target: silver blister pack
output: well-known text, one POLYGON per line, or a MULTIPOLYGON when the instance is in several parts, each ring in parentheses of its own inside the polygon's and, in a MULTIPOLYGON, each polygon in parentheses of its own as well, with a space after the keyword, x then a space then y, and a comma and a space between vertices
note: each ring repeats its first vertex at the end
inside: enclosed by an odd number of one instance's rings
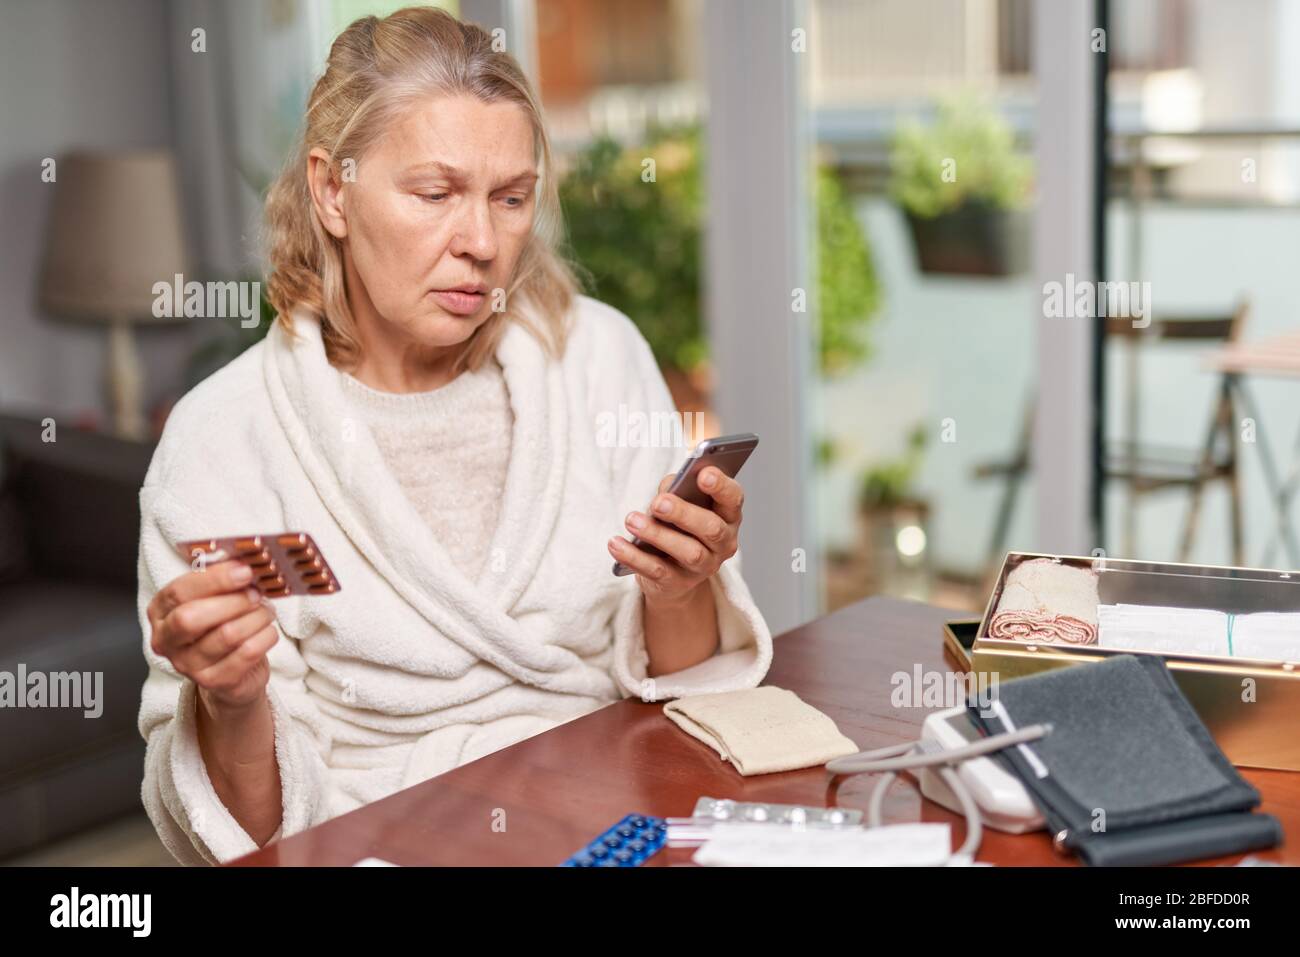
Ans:
POLYGON ((704 820, 753 823, 765 823, 827 827, 855 827, 860 825, 863 812, 856 809, 767 803, 763 802, 739 802, 729 799, 700 797, 695 807, 693 817, 697 821, 704 820))

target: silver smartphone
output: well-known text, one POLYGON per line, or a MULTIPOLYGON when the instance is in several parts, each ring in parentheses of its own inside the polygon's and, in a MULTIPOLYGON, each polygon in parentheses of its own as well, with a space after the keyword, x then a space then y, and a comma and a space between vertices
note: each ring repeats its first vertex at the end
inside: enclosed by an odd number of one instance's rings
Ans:
MULTIPOLYGON (((695 447, 681 467, 666 492, 676 495, 685 501, 703 508, 711 508, 712 498, 698 487, 697 480, 699 473, 708 466, 714 466, 733 479, 759 443, 758 437, 752 433, 741 433, 703 440, 695 447)), ((634 537, 631 542, 645 551, 671 561, 662 551, 634 537)), ((613 564, 613 575, 620 576, 632 574, 634 570, 617 561, 613 564)))

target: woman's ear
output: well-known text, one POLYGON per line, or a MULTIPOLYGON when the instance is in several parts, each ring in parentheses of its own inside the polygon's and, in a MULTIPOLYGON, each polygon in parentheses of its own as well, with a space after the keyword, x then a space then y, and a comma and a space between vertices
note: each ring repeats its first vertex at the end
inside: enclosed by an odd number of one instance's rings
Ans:
POLYGON ((307 181, 314 209, 325 229, 338 240, 347 236, 347 224, 343 206, 342 185, 334 176, 331 167, 329 154, 320 147, 311 149, 308 157, 307 181))

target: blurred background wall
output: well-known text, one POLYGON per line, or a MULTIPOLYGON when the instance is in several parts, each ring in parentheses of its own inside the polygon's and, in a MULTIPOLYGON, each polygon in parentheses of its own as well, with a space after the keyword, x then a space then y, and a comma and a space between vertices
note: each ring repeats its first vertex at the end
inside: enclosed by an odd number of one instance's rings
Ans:
MULTIPOLYGON (((704 413, 713 427, 764 432, 767 472, 800 464, 764 493, 779 535, 753 530, 756 570, 784 624, 880 590, 977 608, 1001 552, 1046 541, 1033 449, 1024 427, 1042 394, 1044 294, 1034 260, 1055 234, 1065 199, 1036 170, 1046 100, 1036 61, 1034 23, 1050 7, 1033 0, 758 0, 739 6, 746 28, 707 16, 700 0, 466 0, 446 7, 508 28, 508 40, 535 74, 561 161, 573 255, 591 279, 591 291, 628 312, 647 336, 682 409, 704 413), (743 288, 748 256, 786 259, 807 294, 807 313, 792 313, 790 298, 718 309, 718 290, 743 288), (761 408, 731 350, 716 354, 731 329, 757 369, 778 370, 789 417, 761 408), (769 191, 751 168, 796 143, 801 159, 764 172, 801 177, 791 193, 769 191), (780 237, 742 227, 740 217, 784 203, 796 226, 780 237), (746 82, 776 70, 793 106, 745 100, 746 82), (811 601, 787 591, 793 550, 808 552, 811 601), (753 162, 710 168, 709 151, 750 149, 739 138, 754 135, 753 162), (745 48, 759 26, 790 43, 745 48), (754 409, 758 421, 726 421, 725 408, 754 409), (952 158, 955 182, 936 180, 931 168, 952 158), (639 178, 645 158, 659 164, 654 184, 639 178), (718 76, 741 78, 726 100, 718 76), (718 256, 717 236, 737 237, 718 256)), ((35 295, 54 185, 40 181, 41 163, 76 150, 170 149, 176 161, 193 279, 256 279, 261 192, 284 158, 332 37, 356 16, 400 7, 389 0, 9 0, 0 37, 0 213, 5 223, 0 270, 0 407, 106 430, 105 329, 49 316, 35 295)), ((1085 10, 1086 24, 1107 11, 1104 186, 1097 222, 1105 240, 1104 278, 1151 283, 1155 316, 1230 317, 1246 304, 1241 336, 1265 343, 1295 326, 1290 264, 1300 230, 1300 77, 1292 51, 1300 41, 1300 11, 1284 0, 1112 0, 1085 10)), ((1136 465, 1104 451, 1089 470, 1052 477, 1052 494, 1102 481, 1105 522, 1081 545, 1141 558, 1234 561, 1233 505, 1240 513, 1246 562, 1298 563, 1277 546, 1278 520, 1264 451, 1284 478, 1296 423, 1292 383, 1276 378, 1251 383, 1264 440, 1237 443, 1233 482, 1174 483, 1146 493, 1136 465), (1182 548, 1194 493, 1203 489, 1191 549, 1182 548)), ((1166 456, 1156 464, 1192 475, 1222 385, 1207 359, 1223 343, 1166 340, 1099 339, 1106 386, 1077 416, 1104 416, 1107 446, 1166 456)), ((145 374, 145 405, 156 432, 177 395, 254 340, 221 320, 135 328, 145 374)), ((1091 84, 1092 58, 1068 82, 1091 84)))
MULTIPOLYGON (((53 190, 40 188, 41 161, 79 148, 132 149, 174 145, 171 74, 167 45, 168 21, 166 0, 130 0, 111 4, 62 0, 46 3, 21 1, 6 5, 0 39, 0 191, 0 245, 0 302, 4 346, 0 348, 0 408, 36 408, 93 421, 102 414, 103 330, 51 323, 42 317, 35 301, 35 281, 44 247, 42 241, 53 190)), ((192 343, 171 335, 142 342, 150 367, 160 371, 149 385, 154 401, 181 385, 179 370, 192 343)))

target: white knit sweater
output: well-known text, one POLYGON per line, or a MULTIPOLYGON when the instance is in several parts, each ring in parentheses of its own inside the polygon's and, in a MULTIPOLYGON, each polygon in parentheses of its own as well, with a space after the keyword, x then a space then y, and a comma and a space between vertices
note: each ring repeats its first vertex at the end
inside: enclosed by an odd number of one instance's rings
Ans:
MULTIPOLYGON (((455 565, 475 582, 487 557, 505 489, 513 420, 506 383, 499 365, 493 358, 479 370, 462 372, 446 385, 428 392, 399 394, 376 391, 348 374, 342 376, 344 392, 367 424, 389 469, 435 537, 446 548, 455 565)), ((499 554, 494 558, 499 564, 506 556, 499 554)))
POLYGON ((582 297, 570 317, 571 335, 562 361, 550 359, 523 325, 511 324, 497 349, 514 421, 505 490, 489 554, 476 581, 457 568, 394 477, 370 432, 346 398, 341 374, 327 362, 317 320, 296 316, 296 337, 277 325, 264 341, 191 391, 173 410, 141 491, 142 522, 138 602, 149 669, 138 724, 147 744, 142 800, 164 843, 184 863, 225 861, 257 847, 215 796, 195 736, 195 686, 149 649, 146 605, 159 588, 190 568, 174 549, 176 541, 300 529, 314 535, 342 586, 340 594, 275 601, 282 638, 271 651, 269 688, 282 790, 282 834, 289 835, 630 695, 653 700, 757 686, 771 664, 771 636, 732 558, 712 580, 722 643, 716 656, 680 672, 647 680, 641 596, 634 577, 614 577, 605 543, 629 510, 645 508, 663 475, 681 463, 684 449, 607 447, 598 440, 599 417, 625 409, 654 416, 672 412, 672 401, 645 342, 626 316, 582 297))

